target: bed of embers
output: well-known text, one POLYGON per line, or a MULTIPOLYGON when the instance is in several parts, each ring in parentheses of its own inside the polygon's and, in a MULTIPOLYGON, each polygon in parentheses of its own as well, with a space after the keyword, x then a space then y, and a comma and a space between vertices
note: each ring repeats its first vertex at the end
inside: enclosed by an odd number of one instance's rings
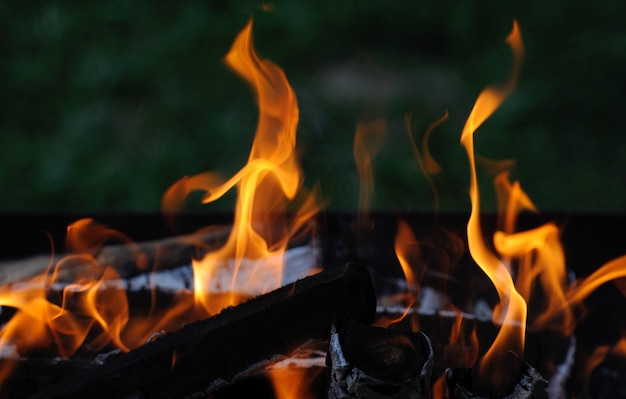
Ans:
MULTIPOLYGON (((499 211, 493 214, 481 213, 473 134, 514 89, 522 54, 521 37, 516 25, 507 40, 517 60, 508 83, 486 88, 477 99, 460 137, 470 164, 470 204, 469 214, 408 214, 368 212, 368 198, 373 188, 371 164, 381 127, 376 122, 358 126, 353 153, 361 180, 361 203, 353 214, 324 213, 318 189, 304 190, 294 144, 298 115, 297 100, 281 69, 253 53, 250 22, 237 38, 225 62, 252 86, 259 104, 259 124, 247 164, 227 180, 209 172, 179 180, 163 196, 164 218, 154 215, 3 215, 3 263, 0 268, 0 395, 7 397, 48 398, 96 397, 141 398, 307 397, 358 398, 502 398, 623 397, 625 393, 626 355, 624 282, 626 259, 622 236, 612 232, 625 224, 623 215, 540 215, 518 182, 509 180, 509 163, 492 162, 497 172, 494 181, 499 211), (239 191, 235 212, 227 215, 178 214, 190 192, 204 191, 203 202, 213 202, 233 187, 239 191)), ((422 147, 413 143, 418 164, 426 176, 437 172, 424 140, 422 147)))

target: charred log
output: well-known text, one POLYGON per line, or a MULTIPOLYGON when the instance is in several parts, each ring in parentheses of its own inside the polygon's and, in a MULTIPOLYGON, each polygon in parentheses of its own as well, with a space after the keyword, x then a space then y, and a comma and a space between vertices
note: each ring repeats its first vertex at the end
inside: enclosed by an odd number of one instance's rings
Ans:
POLYGON ((446 374, 446 381, 449 397, 455 399, 499 398, 506 399, 547 399, 547 382, 536 369, 520 359, 513 352, 509 352, 499 361, 499 370, 489 370, 491 380, 488 385, 477 376, 478 372, 476 367, 469 369, 447 369, 446 374))
POLYGON ((376 301, 369 275, 363 266, 349 265, 306 278, 235 307, 226 309, 216 316, 187 326, 178 331, 166 335, 130 352, 110 357, 100 365, 71 375, 52 386, 33 394, 30 398, 85 398, 135 397, 150 398, 193 397, 204 395, 245 375, 247 371, 259 367, 277 355, 287 355, 305 341, 312 339, 327 339, 332 323, 342 323, 351 317, 369 323, 373 321, 376 301))
POLYGON ((421 333, 404 333, 371 326, 357 321, 351 320, 337 329, 333 328, 330 341, 328 358, 330 379, 328 396, 333 399, 356 398, 428 398, 430 393, 430 381, 433 362, 433 353, 428 337, 421 333))

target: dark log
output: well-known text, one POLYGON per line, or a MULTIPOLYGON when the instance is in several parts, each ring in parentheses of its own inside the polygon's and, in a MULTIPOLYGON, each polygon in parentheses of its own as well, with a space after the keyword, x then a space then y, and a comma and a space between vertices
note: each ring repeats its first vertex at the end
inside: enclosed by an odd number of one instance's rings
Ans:
MULTIPOLYGON (((95 259, 100 265, 109 265, 115 267, 121 278, 128 278, 151 271, 169 269, 188 264, 192 258, 199 258, 209 250, 216 249, 223 245, 231 230, 229 226, 220 226, 205 231, 183 236, 165 238, 158 240, 126 244, 106 245, 93 255, 95 259)), ((53 256, 42 255, 21 259, 0 261, 0 284, 6 284, 26 279, 42 273, 51 262, 55 263, 69 254, 57 254, 53 256)), ((73 270, 65 270, 64 274, 71 274, 73 270)), ((64 279, 71 279, 70 275, 64 279)), ((77 262, 76 267, 81 267, 77 262)))
POLYGON ((326 397, 325 373, 326 368, 325 364, 328 345, 328 339, 308 342, 287 357, 280 359, 275 363, 256 371, 252 372, 244 378, 225 386, 210 394, 209 399, 256 398, 254 399, 296 398, 305 397, 309 399, 326 397))
POLYGON ((226 309, 216 316, 187 326, 127 353, 111 356, 102 365, 75 373, 48 388, 35 393, 31 398, 109 398, 113 397, 168 398, 200 397, 245 375, 247 370, 251 370, 277 355, 287 355, 305 341, 312 339, 327 339, 332 323, 343 323, 350 317, 370 324, 374 318, 376 301, 370 277, 365 268, 359 265, 349 265, 306 278, 235 307, 226 309))
POLYGON ((446 383, 448 391, 448 397, 452 399, 479 399, 483 398, 510 399, 548 399, 547 388, 548 383, 536 369, 520 359, 512 352, 508 352, 500 361, 500 369, 491 371, 496 375, 491 375, 492 380, 487 384, 478 382, 476 367, 469 369, 465 368, 459 369, 447 369, 446 374, 446 383), (510 383, 514 378, 516 382, 510 383))
POLYGON ((406 333, 373 326, 354 320, 350 320, 331 333, 328 358, 330 379, 328 397, 333 399, 362 398, 427 398, 430 394, 430 381, 433 362, 433 352, 428 338, 422 333, 406 333))

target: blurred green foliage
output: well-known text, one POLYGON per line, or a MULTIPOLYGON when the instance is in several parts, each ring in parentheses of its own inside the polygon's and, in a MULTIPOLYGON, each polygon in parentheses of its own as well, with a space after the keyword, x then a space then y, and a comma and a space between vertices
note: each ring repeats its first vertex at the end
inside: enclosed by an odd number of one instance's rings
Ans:
MULTIPOLYGON (((511 54, 503 41, 516 17, 521 27, 527 53, 517 90, 476 134, 477 152, 491 159, 516 158, 514 174, 541 210, 626 211, 626 125, 623 96, 626 86, 626 3, 567 1, 496 2, 455 0, 433 1, 277 1, 269 3, 225 0, 176 2, 5 2, 0 5, 0 160, 0 211, 158 211, 162 193, 180 177, 212 169, 229 176, 245 163, 257 120, 252 91, 221 62, 238 32, 252 15, 257 52, 282 66, 295 90, 301 107, 298 144, 308 188, 318 184, 331 209, 354 209, 358 201, 358 179, 351 152, 356 122, 374 117, 386 118, 389 127, 385 147, 375 160, 376 186, 372 207, 393 210, 467 210, 468 167, 466 157, 458 142, 463 123, 482 87, 505 79, 511 66, 511 54), (416 138, 447 109, 451 118, 433 132, 430 147, 443 172, 434 178, 438 202, 413 157, 403 120, 407 112, 413 114, 411 128, 416 138)), ((482 182, 486 210, 495 207, 489 173, 484 172, 482 182)), ((232 209, 234 194, 202 209, 232 209)))

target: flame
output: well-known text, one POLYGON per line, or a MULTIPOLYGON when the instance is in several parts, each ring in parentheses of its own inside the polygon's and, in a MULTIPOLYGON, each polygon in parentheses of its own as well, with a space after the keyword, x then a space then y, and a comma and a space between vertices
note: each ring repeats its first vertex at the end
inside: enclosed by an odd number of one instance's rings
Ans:
POLYGON ((498 359, 510 350, 521 356, 524 349, 526 314, 526 303, 515 287, 509 270, 503 263, 488 247, 484 241, 480 219, 480 203, 475 160, 473 134, 479 127, 500 105, 513 89, 516 83, 523 54, 523 50, 520 32, 516 21, 514 21, 513 28, 506 41, 512 49, 516 60, 511 77, 503 88, 489 87, 483 90, 478 97, 463 129, 461 137, 461 143, 465 148, 469 159, 471 172, 470 179, 470 198, 472 207, 470 217, 467 225, 468 243, 470 254, 476 262, 492 281, 500 298, 500 302, 494 313, 495 321, 502 324, 501 329, 493 343, 480 362, 479 372, 483 381, 491 371, 498 367, 498 359))
POLYGON ((406 114, 404 120, 405 128, 410 140, 414 155, 418 163, 420 169, 424 175, 433 193, 436 207, 438 203, 438 197, 434 182, 431 176, 435 175, 441 172, 442 168, 437 162, 431 154, 428 143, 430 137, 435 128, 437 127, 448 119, 448 112, 446 111, 444 115, 433 122, 428 126, 422 138, 421 147, 422 151, 420 153, 420 150, 413 135, 411 127, 412 114, 410 113, 406 114))
MULTIPOLYGON (((494 180, 494 184, 498 201, 498 209, 500 212, 499 229, 507 234, 511 234, 515 232, 517 219, 518 215, 524 210, 528 210, 534 212, 538 212, 534 204, 522 188, 518 181, 511 183, 509 171, 505 170, 497 175, 494 180)), ((512 163, 508 162, 503 167, 510 168, 512 163)))
POLYGON ((581 302, 598 287, 608 282, 621 278, 626 277, 626 255, 612 260, 608 262, 589 276, 578 283, 578 285, 573 289, 568 292, 568 302, 573 305, 581 302))
MULTIPOLYGON (((314 195, 297 196, 301 191, 302 177, 295 153, 295 139, 298 111, 295 95, 281 69, 269 61, 259 59, 252 48, 252 20, 238 35, 225 61, 254 88, 259 108, 259 123, 247 164, 236 175, 225 181, 212 171, 182 179, 167 190, 163 198, 163 209, 168 222, 173 223, 172 214, 180 208, 190 192, 200 190, 205 192, 203 203, 214 201, 235 186, 239 192, 232 231, 225 246, 193 262, 195 296, 182 292, 176 298, 174 306, 164 311, 151 310, 149 314, 130 319, 124 285, 114 268, 97 263, 96 256, 103 244, 112 241, 123 242, 132 249, 136 247, 126 235, 88 219, 81 219, 67 227, 66 248, 74 253, 64 258, 31 280, 0 287, 0 306, 15 308, 18 312, 0 329, 0 349, 6 359, 0 372, 0 378, 7 378, 14 364, 11 359, 39 349, 49 351, 52 347, 61 357, 70 357, 84 345, 94 351, 111 344, 125 351, 142 344, 157 331, 176 329, 183 323, 218 312, 226 306, 238 303, 245 298, 238 292, 242 286, 249 293, 251 285, 260 294, 282 286, 283 255, 291 238, 302 230, 319 208, 314 195), (292 217, 287 217, 286 210, 293 203, 300 204, 292 217)), ((136 250, 137 267, 146 267, 146 258, 136 250)))
POLYGON ((443 374, 433 383, 432 388, 432 398, 435 399, 444 399, 448 397, 445 376, 445 374, 443 374))
POLYGON ((394 249, 403 271, 409 292, 412 291, 416 291, 419 283, 416 278, 411 265, 415 265, 419 263, 420 253, 419 243, 410 227, 406 221, 401 218, 398 223, 398 227, 394 244, 394 249))
POLYGON ((622 336, 614 345, 602 345, 595 348, 591 355, 586 358, 583 369, 583 375, 586 377, 587 384, 593 371, 610 355, 626 359, 626 336, 622 336))
MULTIPOLYGON (((27 281, 0 286, 0 306, 15 308, 17 312, 0 331, 0 351, 14 353, 16 357, 37 350, 53 351, 64 359, 70 357, 83 345, 87 344, 91 350, 98 350, 107 345, 111 344, 125 351, 130 350, 121 338, 122 331, 129 317, 126 295, 119 283, 119 274, 111 267, 99 265, 92 255, 110 238, 126 239, 126 237, 113 230, 97 224, 90 219, 81 219, 68 227, 67 241, 68 247, 81 252, 67 256, 40 274, 27 281)), ((0 373, 0 378, 5 379, 9 374, 14 364, 6 363, 0 373)))
POLYGON ((536 228, 516 233, 515 225, 519 214, 522 210, 538 211, 518 182, 510 183, 508 172, 502 172, 494 181, 498 195, 499 208, 502 212, 498 230, 493 236, 494 246, 516 275, 515 286, 522 296, 532 307, 536 314, 529 315, 530 325, 535 331, 550 327, 567 335, 572 333, 577 323, 572 308, 579 304, 590 294, 603 284, 626 276, 626 256, 620 257, 605 264, 589 276, 571 285, 567 279, 565 255, 560 238, 560 230, 555 223, 546 223, 536 228))
MULTIPOLYGON (((391 296, 385 299, 395 304, 400 302, 405 308, 404 312, 399 316, 395 317, 378 317, 374 325, 385 328, 389 328, 401 322, 406 318, 417 301, 419 285, 419 283, 412 268, 420 262, 420 252, 419 243, 416 239, 408 223, 403 219, 398 219, 398 227, 394 243, 395 254, 401 266, 407 287, 406 292, 391 296)), ((419 322, 416 314, 414 312, 410 320, 410 325, 411 331, 419 331, 419 322)))
POLYGON ((277 399, 311 399, 317 396, 312 391, 311 386, 313 382, 323 370, 322 368, 312 370, 280 367, 273 367, 268 370, 270 379, 277 399))
POLYGON ((445 354, 445 358, 450 361, 449 367, 471 367, 476 361, 478 357, 479 345, 476 329, 474 324, 471 332, 467 338, 464 327, 466 321, 461 311, 456 310, 456 314, 455 321, 451 328, 447 346, 444 348, 445 354))
POLYGON ((380 119, 375 120, 367 123, 361 123, 357 124, 353 147, 353 152, 360 182, 360 190, 358 210, 362 213, 370 208, 370 198, 373 191, 373 185, 374 177, 372 161, 382 147, 384 141, 386 130, 386 124, 384 120, 380 119))
POLYGON ((291 221, 286 216, 285 211, 289 202, 295 198, 302 184, 302 176, 295 152, 297 123, 299 112, 295 95, 282 70, 270 61, 259 59, 252 46, 252 20, 242 29, 225 59, 226 64, 248 82, 254 90, 259 108, 259 119, 255 137, 247 164, 231 178, 223 182, 214 174, 209 172, 183 179, 172 186, 163 197, 163 208, 172 212, 180 207, 184 198, 192 191, 204 191, 203 203, 208 203, 216 200, 233 187, 239 189, 232 231, 225 245, 219 250, 208 254, 202 259, 193 261, 195 298, 197 302, 210 314, 215 314, 226 306, 236 304, 246 298, 237 292, 244 286, 255 287, 258 295, 282 286, 283 255, 289 241, 317 211, 318 207, 312 195, 305 199, 291 221))
POLYGON ((516 225, 519 214, 525 210, 538 212, 535 206, 517 181, 510 183, 509 174, 506 170, 495 178, 494 182, 498 196, 498 204, 500 211, 499 230, 495 233, 493 238, 494 246, 501 255, 512 273, 516 275, 515 286, 527 303, 540 302, 543 309, 539 314, 532 316, 532 328, 539 329, 546 327, 551 323, 555 323, 555 318, 558 313, 562 316, 559 324, 552 327, 569 331, 573 326, 573 317, 569 309, 564 310, 563 304, 567 302, 566 293, 568 286, 566 273, 565 256, 560 239, 560 229, 553 223, 546 223, 536 228, 516 233, 516 225))

